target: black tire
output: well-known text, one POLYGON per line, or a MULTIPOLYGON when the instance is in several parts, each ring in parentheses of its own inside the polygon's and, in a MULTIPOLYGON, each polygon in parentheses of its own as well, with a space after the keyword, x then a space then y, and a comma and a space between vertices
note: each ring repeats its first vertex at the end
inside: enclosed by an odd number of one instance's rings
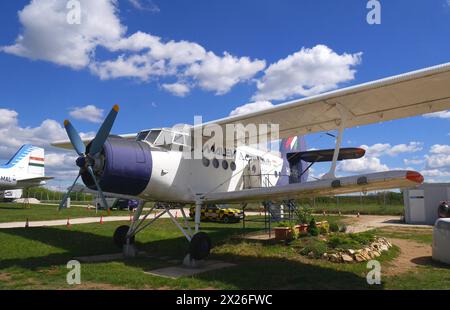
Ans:
POLYGON ((189 249, 189 253, 192 259, 199 260, 205 259, 205 258, 209 256, 211 248, 211 241, 209 237, 206 233, 202 232, 198 232, 200 233, 195 234, 191 240, 189 249))
MULTIPOLYGON (((122 248, 126 243, 126 237, 130 227, 126 225, 124 225, 119 227, 115 230, 113 238, 114 242, 114 244, 120 248, 122 248)), ((132 236, 130 239, 130 244, 134 244, 135 242, 135 236, 132 236)))
POLYGON ((230 223, 230 219, 228 215, 223 215, 222 217, 222 221, 224 224, 228 224, 230 223))

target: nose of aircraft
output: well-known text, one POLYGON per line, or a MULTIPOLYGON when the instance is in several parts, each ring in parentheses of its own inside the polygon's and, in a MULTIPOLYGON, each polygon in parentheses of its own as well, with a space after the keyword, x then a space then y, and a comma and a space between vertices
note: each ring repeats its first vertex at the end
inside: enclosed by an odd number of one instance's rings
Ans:
POLYGON ((76 161, 76 165, 80 168, 86 167, 85 166, 86 162, 86 158, 84 157, 78 157, 76 161))

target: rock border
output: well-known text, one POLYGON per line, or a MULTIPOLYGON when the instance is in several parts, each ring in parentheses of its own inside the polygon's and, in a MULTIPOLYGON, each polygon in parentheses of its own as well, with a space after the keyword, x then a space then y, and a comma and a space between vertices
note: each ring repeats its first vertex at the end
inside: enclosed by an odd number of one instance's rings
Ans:
POLYGON ((350 249, 343 251, 335 253, 324 253, 321 258, 329 261, 336 263, 357 263, 371 260, 381 256, 382 253, 387 251, 394 245, 384 237, 379 237, 369 245, 361 249, 356 250, 350 249))

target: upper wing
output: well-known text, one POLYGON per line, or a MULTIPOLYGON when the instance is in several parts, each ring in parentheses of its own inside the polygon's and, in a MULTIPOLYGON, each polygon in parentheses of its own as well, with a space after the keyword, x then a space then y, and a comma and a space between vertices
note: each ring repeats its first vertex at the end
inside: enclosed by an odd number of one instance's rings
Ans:
MULTIPOLYGON (((58 141, 51 143, 52 146, 65 149, 73 149, 73 147, 70 141, 71 140, 60 140, 62 141, 58 141)), ((118 135, 121 137, 127 139, 135 139, 137 134, 135 133, 133 134, 128 134, 118 135)), ((88 137, 82 139, 83 143, 87 146, 87 144, 91 142, 94 138, 95 137, 88 137)))
POLYGON ((423 182, 424 179, 422 175, 413 171, 406 171, 398 170, 361 175, 337 178, 332 180, 320 180, 303 183, 290 184, 283 186, 258 188, 229 192, 220 192, 205 194, 202 200, 206 203, 237 203, 261 201, 278 201, 311 197, 334 195, 362 192, 366 192, 383 189, 406 188, 415 186, 423 182))
POLYGON ((252 124, 279 124, 279 138, 286 138, 294 136, 337 129, 340 123, 341 115, 336 107, 337 103, 348 112, 349 118, 345 123, 345 128, 420 115, 450 109, 450 63, 436 66, 380 80, 346 88, 278 105, 261 111, 217 120, 201 125, 218 124, 225 131, 226 125, 237 124, 247 125, 252 124))

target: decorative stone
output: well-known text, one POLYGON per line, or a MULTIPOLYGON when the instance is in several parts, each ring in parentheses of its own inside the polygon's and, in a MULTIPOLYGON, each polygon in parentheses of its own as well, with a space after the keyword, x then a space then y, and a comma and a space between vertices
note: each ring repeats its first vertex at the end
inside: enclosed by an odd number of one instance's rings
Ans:
POLYGON ((348 249, 347 252, 349 255, 354 255, 355 254, 355 250, 351 249, 348 249))
POLYGON ((355 254, 354 258, 356 262, 362 262, 367 260, 362 256, 364 255, 359 254, 355 254))
POLYGON ((388 251, 389 249, 387 245, 383 244, 382 246, 381 244, 380 250, 383 251, 388 251))
POLYGON ((353 262, 353 258, 350 255, 344 254, 343 253, 342 258, 343 262, 345 263, 349 263, 353 262))

